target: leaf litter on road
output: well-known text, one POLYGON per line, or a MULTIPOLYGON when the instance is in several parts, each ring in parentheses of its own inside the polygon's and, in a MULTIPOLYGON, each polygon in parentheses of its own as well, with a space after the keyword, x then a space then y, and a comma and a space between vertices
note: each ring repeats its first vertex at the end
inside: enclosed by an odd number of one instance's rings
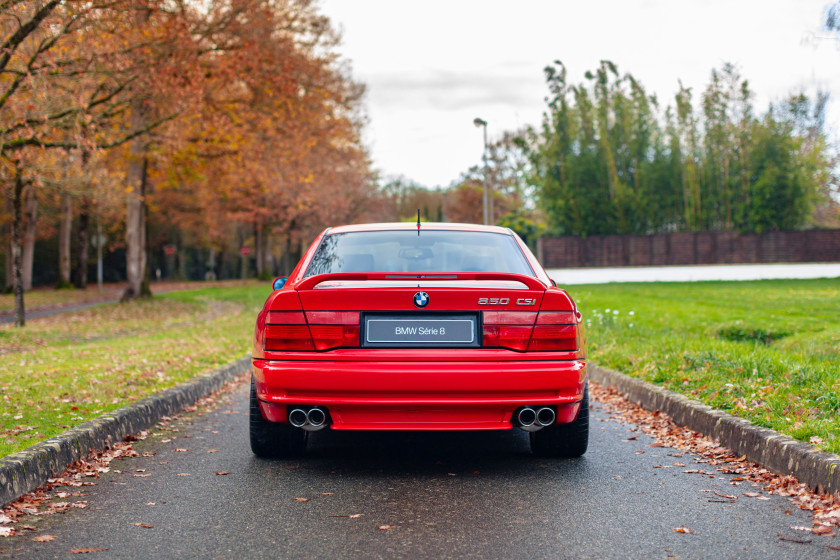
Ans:
MULTIPOLYGON (((601 405, 605 413, 618 422, 635 424, 641 431, 653 437, 657 445, 676 449, 682 452, 691 452, 703 458, 695 461, 714 467, 718 473, 737 475, 729 480, 733 485, 748 481, 760 486, 764 493, 788 498, 800 509, 812 513, 817 527, 840 528, 840 495, 815 492, 792 475, 780 475, 772 473, 756 463, 748 461, 744 455, 739 456, 729 449, 693 430, 678 426, 665 414, 660 411, 648 411, 626 399, 613 387, 605 387, 590 381, 590 396, 601 405)), ((699 469, 686 469, 683 473, 704 475, 715 477, 713 473, 699 469)), ((745 496, 761 500, 770 499, 760 492, 744 492, 745 496)), ((811 534, 830 536, 836 534, 820 528, 815 532, 809 527, 811 534)))

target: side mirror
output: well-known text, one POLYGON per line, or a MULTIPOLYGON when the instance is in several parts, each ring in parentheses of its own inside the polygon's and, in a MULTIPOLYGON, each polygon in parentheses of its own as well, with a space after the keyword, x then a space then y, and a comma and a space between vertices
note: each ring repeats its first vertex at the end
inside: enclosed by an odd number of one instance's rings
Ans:
POLYGON ((277 290, 282 289, 288 280, 288 277, 277 277, 273 282, 272 287, 273 285, 273 290, 277 290))
POLYGON ((557 287, 557 284, 555 280, 550 278, 551 283, 553 287, 557 287))

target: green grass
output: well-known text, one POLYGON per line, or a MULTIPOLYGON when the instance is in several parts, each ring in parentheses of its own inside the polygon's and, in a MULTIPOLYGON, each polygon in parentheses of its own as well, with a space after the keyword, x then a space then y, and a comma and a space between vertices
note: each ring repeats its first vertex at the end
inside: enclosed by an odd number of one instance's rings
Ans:
POLYGON ((15 452, 97 416, 217 367, 249 352, 255 317, 271 290, 266 282, 227 287, 217 287, 170 293, 126 304, 111 304, 30 321, 23 330, 7 325, 0 326, 0 456, 15 452))
POLYGON ((595 363, 653 382, 806 442, 814 438, 820 448, 840 454, 840 279, 734 282, 605 284, 569 287, 569 292, 577 301, 586 319, 589 357, 595 363))

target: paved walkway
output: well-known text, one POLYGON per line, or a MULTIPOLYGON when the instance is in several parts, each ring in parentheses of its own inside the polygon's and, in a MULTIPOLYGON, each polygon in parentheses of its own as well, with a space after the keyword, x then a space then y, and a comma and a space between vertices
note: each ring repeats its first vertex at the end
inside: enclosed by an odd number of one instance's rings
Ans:
POLYGON ((658 267, 571 268, 567 269, 548 269, 548 273, 559 285, 608 283, 613 282, 671 282, 737 280, 782 279, 840 278, 840 263, 808 263, 806 264, 767 264, 668 266, 658 267))

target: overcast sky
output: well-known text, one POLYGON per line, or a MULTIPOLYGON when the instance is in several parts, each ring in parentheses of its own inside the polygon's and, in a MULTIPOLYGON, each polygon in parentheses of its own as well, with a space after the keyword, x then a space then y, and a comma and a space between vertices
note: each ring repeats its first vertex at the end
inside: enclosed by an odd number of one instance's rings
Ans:
POLYGON ((546 93, 542 69, 557 58, 565 63, 570 81, 577 83, 604 58, 615 62, 622 73, 630 72, 665 105, 672 105, 679 79, 699 96, 707 83, 711 70, 729 61, 737 65, 756 93, 756 109, 763 113, 770 101, 777 101, 796 90, 821 88, 833 94, 828 123, 836 132, 840 127, 840 42, 818 39, 822 14, 829 0, 518 0, 425 0, 421 2, 393 0, 321 0, 322 11, 343 30, 342 54, 352 62, 354 77, 368 85, 366 105, 370 122, 364 137, 376 168, 384 175, 403 175, 429 187, 447 186, 472 165, 480 164, 483 146, 482 133, 472 122, 475 117, 486 119, 491 140, 527 124, 540 124, 546 93))

